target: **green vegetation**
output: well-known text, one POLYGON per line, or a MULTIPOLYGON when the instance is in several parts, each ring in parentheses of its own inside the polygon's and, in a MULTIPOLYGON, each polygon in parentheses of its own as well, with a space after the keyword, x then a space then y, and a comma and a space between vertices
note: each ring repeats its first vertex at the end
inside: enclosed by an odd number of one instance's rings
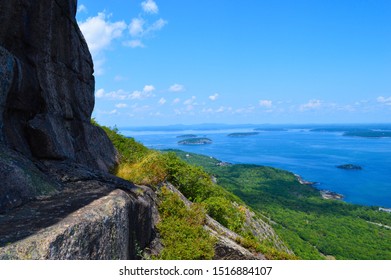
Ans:
POLYGON ((192 164, 203 166, 206 171, 214 175, 217 179, 217 183, 239 197, 246 203, 275 222, 274 228, 280 236, 301 259, 320 259, 332 256, 338 259, 391 259, 391 230, 383 226, 391 226, 391 217, 389 213, 380 212, 375 208, 350 204, 340 201, 323 199, 318 190, 308 185, 301 185, 292 173, 272 168, 253 165, 236 165, 218 166, 219 161, 210 157, 175 151, 178 156, 192 164))
POLYGON ((214 245, 216 241, 203 227, 205 216, 205 210, 201 205, 195 203, 188 209, 178 195, 171 192, 163 186, 159 195, 161 202, 159 206, 159 211, 161 219, 157 226, 162 238, 162 243, 164 247, 158 259, 169 260, 189 260, 193 259, 200 260, 212 259, 214 255, 214 245))
POLYGON ((150 185, 156 188, 166 181, 170 182, 195 204, 191 209, 185 207, 175 195, 168 194, 163 188, 160 196, 161 202, 159 210, 163 218, 159 226, 165 249, 159 257, 163 259, 186 258, 208 259, 212 257, 210 249, 214 241, 200 229, 204 219, 204 214, 207 213, 224 225, 242 236, 237 242, 250 249, 261 252, 270 258, 284 259, 292 257, 274 248, 272 243, 259 241, 244 223, 246 206, 244 202, 262 215, 273 221, 273 228, 295 253, 301 259, 322 259, 326 258, 347 259, 391 259, 391 214, 384 212, 380 212, 374 207, 367 207, 345 203, 341 201, 323 199, 318 190, 309 185, 302 185, 292 173, 274 168, 251 165, 235 165, 223 164, 215 158, 178 151, 161 152, 150 150, 132 139, 120 135, 114 130, 103 127, 120 153, 121 162, 115 173, 136 183, 150 185), (188 255, 194 250, 193 258, 188 255), (213 182, 215 177, 218 184, 213 182), (190 228, 185 224, 192 224, 190 228))
POLYGON ((240 133, 233 133, 226 135, 229 137, 244 137, 257 135, 260 133, 256 132, 244 132, 240 133))
POLYGON ((204 138, 198 137, 200 138, 190 138, 179 141, 178 144, 183 145, 196 145, 211 144, 212 142, 212 140, 208 138, 204 138))
POLYGON ((270 258, 289 259, 294 257, 275 249, 273 244, 267 244, 263 241, 258 240, 245 224, 245 213, 246 206, 243 201, 233 194, 213 182, 212 177, 201 168, 190 164, 182 160, 174 152, 161 152, 148 149, 133 139, 120 135, 117 130, 106 127, 102 127, 105 131, 119 152, 120 156, 120 165, 112 172, 118 176, 138 184, 148 185, 161 192, 159 210, 162 219, 158 227, 165 248, 158 258, 165 259, 209 259, 213 257, 210 251, 215 241, 201 229, 206 213, 226 227, 242 236, 241 242, 247 245, 249 249, 263 253, 270 258), (164 188, 158 188, 166 182, 170 182, 186 197, 194 203, 189 210, 176 195, 170 193, 164 188))

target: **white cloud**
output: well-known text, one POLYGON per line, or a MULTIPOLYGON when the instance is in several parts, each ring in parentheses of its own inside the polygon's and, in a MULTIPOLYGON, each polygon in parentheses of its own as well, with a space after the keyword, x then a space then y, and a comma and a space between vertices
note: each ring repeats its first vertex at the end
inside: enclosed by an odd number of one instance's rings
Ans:
POLYGON ((129 96, 129 94, 123 90, 121 89, 120 89, 116 91, 112 91, 110 92, 105 94, 104 97, 108 99, 117 100, 124 100, 128 98, 129 96))
POLYGON ((376 99, 377 101, 377 102, 387 105, 391 106, 391 96, 386 98, 387 97, 380 96, 376 99))
POLYGON ((151 93, 155 88, 152 86, 145 86, 143 91, 134 91, 130 94, 129 99, 136 99, 140 100, 148 98, 154 95, 151 93))
POLYGON ((218 95, 220 94, 216 93, 213 95, 209 96, 209 99, 212 101, 218 100, 216 99, 220 96, 218 95))
POLYGON ((263 107, 268 108, 272 107, 272 101, 270 100, 260 100, 259 103, 260 106, 263 107))
POLYGON ((132 37, 141 38, 154 33, 156 31, 158 31, 162 29, 168 22, 165 20, 161 18, 157 20, 153 23, 149 25, 148 24, 144 19, 139 17, 140 18, 133 18, 128 28, 129 28, 129 32, 132 37))
POLYGON ((161 105, 163 105, 168 101, 166 99, 162 98, 157 102, 161 105))
POLYGON ((115 107, 118 108, 124 108, 128 107, 128 105, 124 103, 118 103, 120 104, 116 104, 115 107))
POLYGON ((136 37, 137 36, 141 36, 144 32, 144 27, 145 21, 141 18, 133 18, 130 24, 129 25, 129 31, 131 35, 132 36, 136 37))
POLYGON ((161 18, 160 19, 156 21, 150 26, 149 26, 145 32, 146 34, 150 33, 154 31, 158 31, 162 29, 168 22, 165 20, 161 18))
POLYGON ((129 98, 132 99, 142 99, 142 95, 143 95, 141 91, 136 91, 132 92, 132 94, 130 94, 129 98))
POLYGON ((180 98, 176 98, 173 100, 173 104, 178 104, 180 102, 180 98))
POLYGON ((142 8, 144 12, 153 14, 157 14, 159 10, 157 4, 152 0, 146 0, 141 3, 142 8))
POLYGON ((105 90, 103 89, 98 89, 95 94, 96 98, 101 98, 105 96, 105 90))
POLYGON ((174 92, 179 92, 184 91, 184 86, 180 84, 175 84, 169 87, 169 91, 174 92))
POLYGON ((87 9, 85 5, 81 4, 82 5, 79 5, 77 9, 77 13, 84 13, 82 12, 87 13, 87 9))
POLYGON ((111 44, 114 39, 119 38, 123 35, 123 32, 126 28, 126 24, 124 21, 110 22, 107 15, 103 12, 97 14, 97 16, 88 18, 86 21, 79 23, 80 28, 86 40, 89 47, 91 53, 94 58, 102 51, 110 47, 111 44))
POLYGON ((97 14, 97 16, 89 18, 83 22, 79 22, 79 26, 85 38, 92 56, 93 57, 95 74, 100 75, 104 73, 103 67, 105 60, 103 52, 111 47, 113 40, 123 37, 123 32, 127 26, 124 21, 111 22, 107 19, 111 16, 108 16, 103 12, 97 14))
POLYGON ((302 104, 300 107, 300 111, 304 111, 318 109, 320 106, 321 108, 322 102, 320 100, 314 99, 312 100, 311 100, 307 103, 306 104, 302 104))
POLYGON ((144 92, 149 93, 155 90, 155 87, 152 85, 145 85, 143 89, 144 92))
POLYGON ((131 40, 123 43, 123 45, 129 47, 134 48, 141 47, 139 48, 143 48, 146 46, 141 42, 142 41, 137 39, 135 40, 131 40))

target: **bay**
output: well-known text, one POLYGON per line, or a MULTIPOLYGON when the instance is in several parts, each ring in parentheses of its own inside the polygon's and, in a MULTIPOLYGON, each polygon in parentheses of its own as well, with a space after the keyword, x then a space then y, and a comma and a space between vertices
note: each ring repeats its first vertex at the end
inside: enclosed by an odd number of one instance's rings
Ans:
POLYGON ((332 191, 344 195, 344 201, 362 205, 391 207, 391 138, 379 138, 349 137, 338 131, 312 131, 308 125, 303 128, 289 127, 285 130, 275 130, 261 131, 256 135, 250 135, 242 137, 229 137, 229 133, 254 132, 255 126, 246 128, 216 128, 204 130, 200 129, 170 130, 157 129, 151 130, 140 130, 119 129, 123 135, 134 138, 148 147, 154 149, 179 149, 190 152, 211 156, 223 161, 233 163, 254 164, 275 167, 290 171, 301 176, 305 180, 315 182, 318 189, 332 191), (212 140, 213 144, 199 145, 179 145, 177 141, 184 140, 176 137, 185 134, 194 134, 200 137, 206 137, 212 140), (361 166, 363 170, 347 170, 336 167, 344 164, 353 164, 361 166))

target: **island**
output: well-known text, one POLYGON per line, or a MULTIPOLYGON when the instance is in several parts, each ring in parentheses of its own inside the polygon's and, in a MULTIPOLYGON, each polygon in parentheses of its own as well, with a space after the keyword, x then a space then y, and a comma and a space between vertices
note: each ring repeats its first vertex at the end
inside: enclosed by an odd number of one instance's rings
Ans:
POLYGON ((283 128, 256 128, 253 130, 257 131, 270 132, 283 132, 288 131, 287 129, 283 128))
POLYGON ((180 135, 176 137, 178 138, 195 138, 198 136, 194 134, 183 134, 185 135, 180 135))
POLYGON ((233 133, 226 135, 229 137, 244 137, 257 135, 260 133, 256 132, 243 132, 239 133, 233 133))
POLYGON ((344 136, 359 137, 372 138, 376 138, 391 137, 391 131, 381 130, 368 130, 366 131, 352 131, 346 132, 342 135, 344 136))
POLYGON ((182 140, 177 143, 180 145, 198 145, 211 144, 212 142, 212 140, 208 138, 201 138, 197 137, 199 138, 190 138, 182 140))
POLYGON ((358 165, 352 164, 342 164, 344 165, 340 165, 336 166, 337 168, 347 170, 362 170, 362 167, 358 165))

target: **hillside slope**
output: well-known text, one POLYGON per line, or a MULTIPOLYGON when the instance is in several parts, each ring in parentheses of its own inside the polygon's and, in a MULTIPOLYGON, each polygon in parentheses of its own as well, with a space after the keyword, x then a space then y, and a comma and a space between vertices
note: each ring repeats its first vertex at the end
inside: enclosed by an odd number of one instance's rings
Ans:
POLYGON ((295 253, 299 258, 308 259, 335 258, 340 259, 391 259, 391 217, 389 213, 380 212, 377 207, 368 207, 351 204, 336 200, 329 200, 323 199, 319 191, 310 185, 300 183, 295 175, 286 171, 268 167, 253 165, 231 165, 206 156, 188 153, 176 150, 175 152, 179 157, 188 162, 202 167, 208 172, 216 177, 216 182, 223 187, 239 197, 257 212, 268 217, 275 222, 273 228, 295 253))

